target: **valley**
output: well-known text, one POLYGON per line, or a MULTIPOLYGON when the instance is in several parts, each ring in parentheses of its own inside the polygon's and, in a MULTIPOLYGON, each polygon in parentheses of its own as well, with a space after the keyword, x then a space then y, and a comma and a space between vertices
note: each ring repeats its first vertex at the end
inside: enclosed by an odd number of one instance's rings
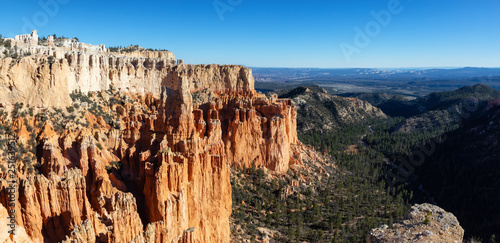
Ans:
MULTIPOLYGON (((493 198, 487 191, 498 193, 498 188, 494 182, 496 167, 492 162, 500 160, 497 152, 496 139, 492 130, 498 121, 494 116, 500 96, 500 92, 486 83, 495 84, 494 77, 485 82, 479 78, 468 78, 459 80, 422 82, 411 94, 394 90, 403 87, 391 80, 386 80, 374 82, 352 81, 357 87, 348 87, 342 92, 330 87, 340 87, 344 81, 323 81, 299 80, 257 83, 255 87, 262 87, 265 91, 274 92, 291 99, 298 108, 298 131, 300 140, 319 149, 325 149, 334 155, 348 148, 356 148, 356 154, 373 153, 381 153, 378 163, 384 170, 378 174, 386 181, 389 191, 403 192, 403 197, 410 204, 428 202, 434 203, 455 214, 460 222, 464 222, 465 238, 478 237, 488 240, 496 237, 500 229, 494 219, 498 214, 485 205, 494 205, 493 198), (357 109, 364 107, 365 111, 350 108, 349 115, 353 118, 348 122, 344 122, 338 111, 352 106, 348 103, 350 98, 359 99, 374 106, 368 110, 380 109, 382 116, 369 116, 365 105, 355 105, 357 109), (344 102, 326 106, 317 100, 325 96, 331 96, 344 102), (466 86, 447 86, 446 83, 467 84, 466 86), (363 141, 356 141, 354 134, 362 135, 363 141), (480 146, 469 145, 479 142, 478 137, 484 138, 480 146), (460 183, 461 178, 469 178, 460 183)), ((339 163, 347 158, 335 160, 339 163)), ((373 157, 367 161, 377 161, 373 157)))

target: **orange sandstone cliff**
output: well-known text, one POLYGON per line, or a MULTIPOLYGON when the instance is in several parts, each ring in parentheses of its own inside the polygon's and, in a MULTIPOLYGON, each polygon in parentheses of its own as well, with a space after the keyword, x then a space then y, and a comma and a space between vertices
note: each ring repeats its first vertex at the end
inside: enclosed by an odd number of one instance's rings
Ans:
MULTIPOLYGON (((2 129, 1 136, 4 141, 8 135, 15 136, 17 146, 14 172, 7 170, 6 146, 2 154, 0 181, 0 215, 12 209, 20 239, 37 242, 230 242, 229 220, 231 207, 230 167, 265 167, 278 172, 286 172, 291 164, 300 162, 294 144, 298 144, 296 128, 296 109, 290 101, 264 96, 255 91, 251 70, 241 66, 195 65, 176 65, 164 55, 143 54, 136 57, 99 52, 95 53, 64 51, 55 48, 19 59, 0 59, 0 101, 6 112, 0 118, 1 125, 12 129, 2 129), (11 183, 16 186, 14 207, 9 201, 11 183), (73 92, 90 94, 70 97, 73 92), (18 101, 17 109, 12 107, 18 101)), ((16 241, 14 236, 1 232, 0 237, 16 241)))

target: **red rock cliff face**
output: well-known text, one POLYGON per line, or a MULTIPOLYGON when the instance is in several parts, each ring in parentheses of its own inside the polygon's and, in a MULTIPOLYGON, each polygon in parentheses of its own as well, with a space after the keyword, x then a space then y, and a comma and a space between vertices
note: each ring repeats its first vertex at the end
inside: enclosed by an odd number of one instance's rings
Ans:
MULTIPOLYGON (((133 101, 109 105, 109 112, 117 115, 121 125, 113 128, 101 118, 88 113, 84 116, 91 126, 56 132, 49 122, 39 128, 34 124, 37 143, 36 162, 40 164, 40 175, 33 175, 20 168, 16 221, 33 241, 102 242, 230 242, 229 222, 231 203, 230 166, 263 166, 279 172, 286 172, 293 160, 292 145, 298 143, 296 131, 296 110, 289 100, 279 100, 274 97, 267 98, 254 92, 251 70, 242 66, 194 65, 165 66, 159 96, 149 93, 133 101)), ((6 181, 2 179, 0 203, 7 206, 6 181)), ((97 97, 107 100, 102 92, 97 97)))

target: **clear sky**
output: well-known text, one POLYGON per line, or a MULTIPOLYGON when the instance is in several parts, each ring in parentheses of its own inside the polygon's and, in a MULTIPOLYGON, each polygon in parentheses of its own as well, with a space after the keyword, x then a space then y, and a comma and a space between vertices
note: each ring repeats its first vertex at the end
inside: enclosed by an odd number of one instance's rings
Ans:
POLYGON ((79 38, 81 42, 111 46, 137 44, 146 47, 170 50, 187 63, 239 64, 256 67, 314 67, 333 68, 356 67, 459 67, 463 66, 500 67, 500 0, 311 0, 307 1, 285 0, 175 0, 152 1, 76 0, 19 0, 15 1, 2 1, 0 12, 0 34, 7 37, 23 33, 32 28, 38 29, 39 35, 55 34, 79 38), (378 22, 372 13, 380 14, 378 22))

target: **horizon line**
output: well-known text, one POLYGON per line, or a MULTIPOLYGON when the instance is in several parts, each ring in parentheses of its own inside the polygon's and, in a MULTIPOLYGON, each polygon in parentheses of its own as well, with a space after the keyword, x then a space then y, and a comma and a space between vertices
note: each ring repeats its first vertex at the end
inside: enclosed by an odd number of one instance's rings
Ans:
POLYGON ((500 69, 500 66, 491 67, 471 66, 445 66, 423 67, 266 67, 250 66, 244 65, 242 66, 246 66, 250 68, 269 68, 296 69, 460 69, 469 68, 488 69, 500 69))

